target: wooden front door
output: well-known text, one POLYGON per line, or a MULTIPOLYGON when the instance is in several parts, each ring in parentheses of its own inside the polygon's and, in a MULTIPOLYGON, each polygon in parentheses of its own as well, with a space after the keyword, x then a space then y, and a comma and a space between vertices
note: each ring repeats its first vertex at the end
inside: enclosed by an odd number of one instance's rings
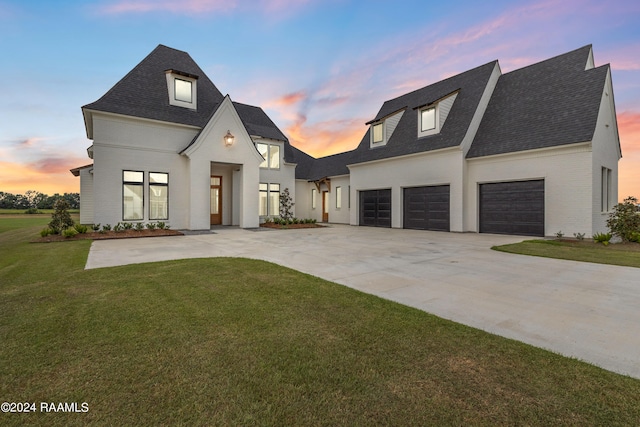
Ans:
POLYGON ((329 192, 327 191, 323 191, 322 204, 322 222, 328 222, 329 218, 329 210, 328 212, 329 206, 329 192))
POLYGON ((222 176, 211 176, 210 199, 210 225, 220 225, 222 222, 222 176))

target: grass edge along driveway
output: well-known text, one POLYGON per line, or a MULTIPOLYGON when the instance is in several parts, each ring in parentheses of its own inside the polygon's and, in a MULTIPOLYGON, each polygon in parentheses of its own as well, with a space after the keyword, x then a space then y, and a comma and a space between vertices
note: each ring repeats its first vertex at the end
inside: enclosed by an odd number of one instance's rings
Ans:
POLYGON ((0 402, 87 402, 87 413, 0 413, 0 424, 103 425, 163 424, 209 425, 635 425, 640 419, 640 381, 433 316, 433 315, 263 261, 229 258, 181 260, 83 271, 90 243, 85 241, 44 244, 28 243, 43 225, 34 220, 34 226, 12 226, 9 219, 0 219, 0 402))
POLYGON ((517 254, 569 260, 640 268, 640 244, 636 243, 622 243, 605 245, 589 241, 557 240, 547 240, 537 239, 535 240, 527 240, 517 243, 491 247, 494 250, 517 254))

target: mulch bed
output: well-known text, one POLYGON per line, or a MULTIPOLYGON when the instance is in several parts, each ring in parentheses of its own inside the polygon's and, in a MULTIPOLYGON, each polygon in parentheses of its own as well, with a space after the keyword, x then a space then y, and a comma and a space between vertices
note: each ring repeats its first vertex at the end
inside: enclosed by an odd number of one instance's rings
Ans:
POLYGON ((171 236, 184 235, 179 231, 168 229, 162 229, 150 230, 146 229, 141 231, 131 230, 125 230, 117 232, 113 231, 101 232, 88 232, 83 234, 79 234, 68 238, 61 235, 51 235, 33 240, 32 243, 42 243, 79 240, 88 239, 94 240, 115 239, 131 238, 152 237, 171 236))
POLYGON ((260 224, 260 227, 275 229, 300 229, 317 228, 321 228, 326 227, 319 224, 305 223, 282 225, 271 222, 272 223, 266 223, 260 224))

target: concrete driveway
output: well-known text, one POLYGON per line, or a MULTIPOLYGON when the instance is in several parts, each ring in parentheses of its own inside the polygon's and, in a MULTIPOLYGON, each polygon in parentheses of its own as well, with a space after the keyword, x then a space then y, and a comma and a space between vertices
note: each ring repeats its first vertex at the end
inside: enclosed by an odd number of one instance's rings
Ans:
POLYGON ((171 237, 96 241, 92 244, 86 269, 155 261, 188 258, 231 256, 266 260, 414 307, 457 322, 583 360, 613 371, 640 378, 640 269, 593 264, 508 254, 490 250, 490 246, 520 241, 523 237, 498 235, 449 233, 333 225, 320 229, 252 231, 226 227, 209 234, 171 237))

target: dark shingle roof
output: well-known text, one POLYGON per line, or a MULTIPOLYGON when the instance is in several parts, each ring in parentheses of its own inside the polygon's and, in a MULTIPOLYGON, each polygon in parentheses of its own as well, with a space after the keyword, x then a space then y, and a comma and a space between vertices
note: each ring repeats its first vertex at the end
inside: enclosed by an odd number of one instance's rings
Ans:
MULTIPOLYGON (((131 71, 96 102, 85 105, 83 109, 102 111, 150 119, 195 126, 203 128, 213 115, 224 98, 222 94, 195 62, 188 53, 167 47, 163 45, 159 45, 131 71), (197 111, 169 104, 165 70, 172 70, 197 77, 197 111)), ((293 162, 294 155, 286 137, 260 107, 234 102, 234 106, 249 133, 267 138, 285 142, 284 156, 286 162, 293 162)))
POLYGON ((359 145, 348 160, 352 163, 358 163, 457 146, 461 143, 466 134, 474 114, 491 75, 498 62, 494 61, 385 102, 372 122, 376 121, 402 109, 406 110, 385 146, 371 149, 370 144, 369 129, 365 134, 359 145), (457 97, 441 130, 438 134, 419 138, 417 134, 418 124, 418 114, 414 109, 434 102, 458 90, 457 97))
POLYGON ((505 74, 500 77, 468 154, 468 158, 478 157, 590 141, 593 137, 608 66, 585 70, 592 46, 586 46, 573 51, 505 74))
POLYGON ((314 180, 324 177, 349 174, 347 165, 456 146, 462 142, 490 77, 497 63, 494 61, 390 100, 384 103, 375 117, 370 123, 380 120, 398 111, 405 111, 394 132, 385 146, 371 149, 368 129, 357 148, 351 151, 321 158, 305 163, 304 168, 298 166, 295 178, 314 180), (434 102, 458 90, 459 92, 446 121, 439 134, 420 138, 417 135, 417 113, 414 109, 434 102))
POLYGON ((95 102, 85 105, 83 109, 95 110, 163 121, 203 127, 206 123, 216 105, 222 101, 223 97, 221 93, 195 62, 188 53, 170 48, 160 44, 155 49, 104 95, 95 102), (169 104, 165 71, 170 69, 198 76, 197 83, 197 111, 169 104))

